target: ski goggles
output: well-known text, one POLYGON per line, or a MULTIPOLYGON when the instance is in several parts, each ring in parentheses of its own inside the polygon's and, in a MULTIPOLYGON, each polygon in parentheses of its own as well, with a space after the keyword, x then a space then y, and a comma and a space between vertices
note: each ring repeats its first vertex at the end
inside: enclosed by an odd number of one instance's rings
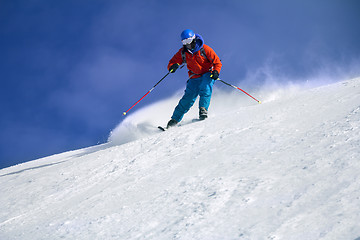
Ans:
POLYGON ((184 39, 181 41, 183 45, 188 45, 195 39, 195 35, 189 38, 184 39))

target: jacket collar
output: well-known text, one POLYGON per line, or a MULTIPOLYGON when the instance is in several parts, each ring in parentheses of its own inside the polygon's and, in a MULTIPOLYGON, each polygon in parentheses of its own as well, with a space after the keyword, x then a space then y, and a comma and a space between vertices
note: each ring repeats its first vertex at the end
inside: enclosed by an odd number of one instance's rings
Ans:
POLYGON ((190 50, 185 47, 184 47, 186 51, 187 51, 192 54, 194 54, 200 50, 203 46, 204 45, 204 41, 202 37, 200 36, 202 35, 196 34, 195 33, 196 39, 196 43, 195 48, 190 50))

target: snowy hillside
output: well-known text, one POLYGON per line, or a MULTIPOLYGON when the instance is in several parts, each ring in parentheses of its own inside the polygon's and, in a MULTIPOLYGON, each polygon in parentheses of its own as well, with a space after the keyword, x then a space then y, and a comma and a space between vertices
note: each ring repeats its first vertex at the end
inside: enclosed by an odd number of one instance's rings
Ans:
POLYGON ((360 78, 311 89, 302 89, 290 87, 274 90, 269 93, 257 92, 264 104, 258 104, 251 99, 236 91, 226 94, 215 94, 210 111, 210 118, 202 122, 190 122, 197 114, 196 108, 186 115, 182 126, 163 132, 157 131, 156 126, 166 124, 177 102, 177 97, 161 102, 130 115, 111 133, 111 143, 52 156, 0 170, 0 239, 167 239, 297 239, 301 240, 336 239, 355 240, 360 238, 360 78))

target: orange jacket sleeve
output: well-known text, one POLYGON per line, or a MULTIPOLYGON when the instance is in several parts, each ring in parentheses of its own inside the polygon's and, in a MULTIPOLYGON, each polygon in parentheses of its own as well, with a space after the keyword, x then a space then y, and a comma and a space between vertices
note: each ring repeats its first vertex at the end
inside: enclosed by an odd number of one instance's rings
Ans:
POLYGON ((183 62, 181 54, 182 48, 171 58, 171 60, 169 62, 167 69, 168 67, 168 71, 170 67, 174 64, 178 63, 180 66, 183 62))
POLYGON ((220 73, 222 67, 222 63, 221 63, 220 59, 212 48, 207 45, 204 44, 203 48, 204 46, 205 53, 207 57, 210 61, 212 61, 213 70, 217 70, 220 73))

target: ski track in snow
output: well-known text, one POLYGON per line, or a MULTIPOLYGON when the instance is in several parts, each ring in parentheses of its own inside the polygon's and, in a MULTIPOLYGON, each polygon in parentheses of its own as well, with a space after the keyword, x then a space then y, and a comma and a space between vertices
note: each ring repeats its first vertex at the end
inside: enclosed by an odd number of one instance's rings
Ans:
POLYGON ((360 153, 360 78, 316 88, 264 95, 263 104, 259 105, 244 97, 215 95, 211 108, 210 118, 205 121, 191 123, 191 119, 198 114, 196 108, 187 114, 181 126, 162 133, 157 130, 157 125, 165 124, 179 98, 173 98, 154 105, 128 116, 126 120, 112 132, 109 143, 56 155, 0 170, 0 202, 2 208, 0 214, 0 239, 219 239, 359 239, 360 235, 360 153), (153 119, 153 113, 157 108, 157 117, 153 119))

